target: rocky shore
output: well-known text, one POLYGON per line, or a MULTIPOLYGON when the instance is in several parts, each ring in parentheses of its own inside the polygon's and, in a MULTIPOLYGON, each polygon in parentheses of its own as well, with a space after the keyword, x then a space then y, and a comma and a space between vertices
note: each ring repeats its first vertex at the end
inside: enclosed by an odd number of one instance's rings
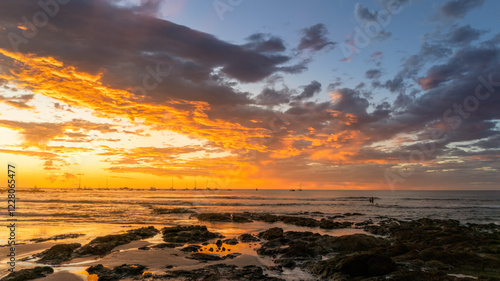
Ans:
POLYGON ((98 237, 83 245, 76 243, 58 244, 32 256, 31 260, 43 266, 20 270, 5 277, 0 280, 31 280, 53 274, 53 266, 84 258, 95 259, 94 264, 85 268, 87 272, 98 277, 99 281, 112 280, 288 280, 293 277, 283 275, 285 271, 301 272, 311 280, 500 280, 500 227, 496 225, 461 224, 454 220, 441 220, 421 219, 413 221, 384 220, 377 224, 350 224, 332 219, 318 219, 294 216, 281 216, 269 214, 214 214, 197 214, 198 221, 244 222, 251 221, 281 222, 288 224, 311 227, 311 231, 287 231, 279 227, 272 227, 257 233, 248 233, 235 237, 224 237, 214 228, 209 229, 203 225, 165 227, 159 230, 152 226, 131 230, 125 233, 98 237), (321 235, 313 231, 325 225, 327 220, 335 227, 362 227, 367 233, 339 236, 321 235), (254 256, 230 251, 232 246, 236 249, 255 248, 254 256), (145 239, 161 236, 164 243, 148 243, 145 239), (258 259, 269 259, 271 264, 260 263, 258 259), (127 252, 116 251, 121 247, 130 247, 127 252))

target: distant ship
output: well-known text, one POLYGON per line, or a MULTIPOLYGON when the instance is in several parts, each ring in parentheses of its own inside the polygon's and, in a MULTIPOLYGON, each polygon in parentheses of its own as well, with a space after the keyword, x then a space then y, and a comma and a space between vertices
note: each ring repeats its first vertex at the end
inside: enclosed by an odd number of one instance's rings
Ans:
POLYGON ((288 191, 295 191, 295 189, 291 189, 288 191))
POLYGON ((33 188, 29 189, 29 192, 44 192, 44 190, 42 190, 35 185, 33 188))
POLYGON ((301 184, 301 182, 300 182, 298 191, 302 191, 301 184))
POLYGON ((156 191, 157 189, 156 188, 152 186, 153 187, 150 187, 149 191, 156 191))

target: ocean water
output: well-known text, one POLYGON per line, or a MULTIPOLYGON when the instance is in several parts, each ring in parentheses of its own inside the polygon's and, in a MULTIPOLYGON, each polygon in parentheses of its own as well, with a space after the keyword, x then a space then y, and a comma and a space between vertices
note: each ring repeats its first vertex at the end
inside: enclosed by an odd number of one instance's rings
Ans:
MULTIPOLYGON (((386 218, 394 218, 404 220, 423 218, 456 219, 464 223, 491 223, 500 224, 500 191, 329 191, 309 190, 299 191, 277 190, 161 190, 154 191, 144 190, 85 190, 63 189, 45 189, 45 192, 17 192, 16 214, 19 236, 25 239, 58 234, 66 230, 70 231, 74 225, 76 229, 94 228, 104 232, 116 226, 131 225, 152 225, 163 226, 179 224, 197 224, 197 219, 190 218, 190 214, 175 214, 157 215, 152 213, 152 208, 187 208, 199 213, 206 212, 251 212, 309 216, 317 219, 349 213, 359 213, 363 215, 349 216, 337 219, 358 222, 370 219, 376 222, 386 218), (369 197, 376 197, 373 205, 369 201, 369 197)), ((224 227, 248 229, 248 224, 232 224, 224 227)), ((5 199, 0 208, 7 210, 5 199)), ((2 216, 2 220, 5 225, 8 217, 2 216)))
MULTIPOLYGON (((375 222, 388 218, 407 220, 422 218, 456 219, 464 223, 491 223, 500 224, 500 191, 323 191, 309 190, 299 191, 277 190, 159 190, 155 191, 143 190, 93 190, 45 189, 45 192, 16 192, 16 240, 20 243, 31 244, 32 248, 28 247, 20 247, 16 250, 18 259, 17 269, 28 268, 38 265, 32 261, 22 261, 22 258, 36 253, 59 242, 50 241, 38 247, 29 239, 38 238, 46 238, 61 234, 82 233, 86 235, 70 241, 84 244, 98 236, 124 232, 129 229, 152 225, 158 228, 175 225, 204 224, 212 231, 219 232, 228 238, 235 237, 243 233, 256 233, 274 226, 282 227, 286 230, 310 231, 337 236, 364 232, 361 228, 355 228, 328 230, 287 225, 281 222, 270 224, 262 222, 244 223, 216 223, 200 222, 189 214, 152 214, 152 208, 187 208, 199 213, 206 212, 247 212, 268 213, 284 215, 297 215, 319 219, 326 217, 339 216, 338 221, 362 222, 369 219, 375 222), (376 198, 373 204, 368 201, 372 197, 376 198)), ((68 271, 86 278, 83 271, 91 260, 55 266, 55 271, 68 271)), ((296 269, 292 271, 286 269, 281 277, 287 280, 315 280, 305 272, 296 269)), ((7 258, 8 247, 0 247, 0 275, 7 275, 7 258)), ((238 244, 231 250, 256 256, 255 248, 245 244, 238 244)), ((0 245, 7 244, 8 232, 6 227, 0 227, 0 245)), ((161 234, 147 240, 151 243, 162 243, 161 234)), ((271 264, 269 257, 257 257, 264 264, 271 264)), ((5 215, 1 217, 3 226, 7 225, 9 217, 5 215)), ((7 199, 0 206, 7 213, 7 199)))

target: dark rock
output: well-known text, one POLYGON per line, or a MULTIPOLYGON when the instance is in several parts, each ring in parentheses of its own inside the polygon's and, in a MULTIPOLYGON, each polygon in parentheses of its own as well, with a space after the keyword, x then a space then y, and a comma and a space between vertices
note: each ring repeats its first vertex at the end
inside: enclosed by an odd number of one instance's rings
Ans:
POLYGON ((188 252, 198 252, 202 247, 198 245, 189 245, 189 246, 182 248, 181 251, 188 252))
POLYGON ((112 269, 105 267, 101 264, 97 264, 99 265, 89 267, 85 270, 91 275, 94 274, 98 275, 100 281, 114 281, 121 280, 128 277, 138 276, 143 274, 146 268, 145 266, 136 264, 132 265, 123 264, 123 265, 116 267, 112 269))
POLYGON ((338 272, 337 264, 339 260, 334 258, 332 258, 327 260, 314 262, 307 262, 304 266, 305 269, 310 273, 315 276, 320 280, 330 280, 330 278, 335 275, 334 274, 338 272))
POLYGON ((229 254, 225 256, 224 255, 224 259, 233 259, 241 255, 241 253, 233 253, 229 254))
POLYGON ((186 258, 191 259, 197 260, 202 262, 213 261, 223 260, 224 258, 218 255, 214 254, 199 253, 195 253, 190 256, 186 258))
POLYGON ((233 222, 240 223, 247 223, 252 222, 252 220, 248 218, 249 217, 241 214, 233 214, 232 217, 233 222))
POLYGON ((127 244, 133 241, 152 237, 156 235, 159 231, 152 226, 148 227, 144 227, 139 229, 131 230, 124 234, 110 235, 95 238, 90 242, 86 245, 80 248, 75 251, 75 255, 77 256, 96 255, 103 256, 111 252, 112 249, 118 246, 122 245, 127 244))
POLYGON ((227 239, 222 242, 229 245, 237 245, 239 243, 237 239, 233 238, 231 239, 227 239))
POLYGON ((146 246, 142 246, 144 247, 139 247, 138 250, 150 250, 150 247, 146 246))
POLYGON ((217 240, 215 244, 216 246, 220 248, 223 244, 224 243, 220 240, 217 240))
POLYGON ((152 246, 152 248, 160 248, 158 249, 165 248, 174 248, 183 246, 185 244, 177 243, 162 243, 152 246))
POLYGON ((340 272, 356 277, 357 276, 365 276, 369 277, 374 276, 379 276, 388 274, 396 270, 396 265, 394 261, 392 261, 390 257, 376 254, 358 254, 356 255, 349 256, 344 259, 338 264, 338 268, 340 272))
POLYGON ((385 236, 389 234, 390 233, 388 228, 384 226, 376 225, 365 225, 363 229, 367 232, 372 234, 385 236))
POLYGON ((332 220, 326 219, 321 219, 319 226, 320 228, 327 229, 336 229, 347 228, 351 227, 352 223, 350 222, 336 222, 332 220))
POLYGON ((152 213, 157 214, 176 214, 193 213, 197 213, 194 211, 189 209, 183 208, 170 208, 172 209, 156 208, 158 209, 153 209, 152 213))
POLYGON ((50 267, 46 266, 42 267, 36 266, 38 267, 27 269, 23 269, 18 271, 12 272, 8 275, 5 277, 0 280, 2 281, 23 281, 36 279, 46 277, 47 274, 51 274, 55 271, 50 267))
POLYGON ((333 216, 329 216, 328 219, 332 219, 333 220, 339 218, 345 218, 345 216, 343 215, 335 215, 333 216))
POLYGON ((243 242, 255 242, 260 241, 260 239, 256 237, 251 234, 243 234, 239 236, 240 241, 243 242))
POLYGON ((188 226, 183 226, 167 227, 162 229, 163 237, 164 242, 185 243, 193 243, 204 242, 211 239, 218 238, 223 238, 225 237, 217 233, 212 233, 207 230, 206 226, 196 225, 192 225, 188 226))
POLYGON ((283 237, 283 230, 282 228, 274 227, 260 233, 257 235, 261 238, 268 240, 270 240, 283 237))
POLYGON ((169 279, 182 280, 203 280, 207 281, 226 280, 252 280, 275 281, 280 281, 284 280, 274 277, 269 277, 264 275, 262 267, 251 265, 243 267, 237 267, 236 265, 216 264, 214 265, 210 265, 199 269, 189 270, 180 270, 170 271, 166 274, 158 277, 159 279, 163 278, 169 280, 169 279))
POLYGON ((294 260, 292 259, 284 259, 283 258, 275 260, 275 263, 283 267, 287 268, 292 269, 296 267, 296 264, 294 260))
POLYGON ((62 234, 54 236, 47 238, 39 238, 31 239, 30 241, 35 243, 46 242, 44 241, 54 240, 71 239, 77 238, 86 235, 84 234, 62 234))
POLYGON ((280 248, 282 245, 282 243, 278 241, 272 240, 274 241, 269 241, 265 243, 256 251, 259 255, 270 256, 274 257, 280 253, 280 248))
POLYGON ((386 239, 380 238, 375 237, 363 234, 354 234, 352 235, 346 235, 337 237, 333 237, 329 242, 332 243, 333 249, 335 252, 346 253, 351 253, 363 251, 370 251, 374 250, 378 248, 384 248, 389 246, 391 244, 386 239))
POLYGON ((253 213, 249 215, 251 218, 258 221, 262 221, 268 223, 273 223, 279 221, 279 217, 278 216, 266 213, 261 213, 263 214, 257 213, 253 213))
MULTIPOLYGON (((400 244, 404 251, 395 251, 393 247, 388 250, 387 254, 393 255, 395 260, 415 265, 417 260, 423 263, 438 261, 444 264, 441 268, 452 268, 456 272, 467 272, 467 275, 477 276, 480 279, 485 279, 490 280, 492 276, 500 276, 500 254, 491 253, 489 249, 494 249, 500 245, 499 226, 491 228, 491 226, 482 227, 477 225, 461 225, 457 220, 435 220, 426 218, 413 221, 393 221, 381 222, 381 226, 387 229, 389 233, 389 238, 395 245, 400 244)), ((433 274, 443 270, 437 269, 433 274)))
POLYGON ((363 226, 372 225, 373 223, 374 222, 370 219, 371 220, 366 220, 362 222, 356 223, 356 226, 363 226))
POLYGON ((301 217, 289 216, 280 216, 279 218, 283 223, 290 224, 298 226, 311 227, 317 227, 321 224, 316 219, 310 218, 301 217))
MULTIPOLYGON (((427 272, 419 270, 415 270, 413 271, 398 271, 391 274, 391 281, 405 281, 409 280, 416 281, 462 281, 471 280, 468 278, 465 279, 447 275, 447 273, 442 271, 434 272, 427 272)), ((498 279, 483 279, 486 280, 500 280, 498 279)))
POLYGON ((234 214, 226 213, 204 213, 196 215, 197 219, 201 221, 216 222, 226 222, 245 223, 252 222, 252 220, 248 217, 250 217, 250 213, 232 213, 234 214))
POLYGON ((350 212, 342 214, 345 216, 361 216, 365 214, 355 212, 353 213, 348 213, 350 212))
POLYGON ((281 253, 283 258, 306 259, 314 258, 318 256, 318 254, 312 246, 311 248, 311 243, 303 242, 305 241, 290 241, 289 246, 281 250, 280 253, 281 253))
POLYGON ((51 248, 40 253, 35 256, 42 258, 36 262, 40 263, 55 265, 59 264, 63 262, 71 260, 72 255, 74 250, 80 247, 82 245, 78 243, 74 243, 70 244, 64 244, 52 246, 51 248))
POLYGON ((198 220, 202 221, 215 222, 232 222, 232 218, 230 213, 201 213, 203 214, 199 214, 196 216, 198 220))

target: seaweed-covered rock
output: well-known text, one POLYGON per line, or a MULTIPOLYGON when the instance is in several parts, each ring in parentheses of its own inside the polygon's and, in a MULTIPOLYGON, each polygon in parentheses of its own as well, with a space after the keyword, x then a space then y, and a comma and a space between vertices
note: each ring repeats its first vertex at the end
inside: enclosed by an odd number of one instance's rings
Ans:
POLYGON ((174 248, 183 246, 185 244, 179 243, 162 243, 152 246, 152 248, 156 248, 160 249, 165 248, 174 248))
POLYGON ((321 221, 319 223, 319 227, 325 229, 338 229, 351 227, 352 223, 350 222, 338 222, 328 219, 321 219, 321 221))
POLYGON ((181 226, 167 227, 162 229, 163 237, 164 242, 183 243, 191 243, 204 242, 211 239, 220 238, 224 238, 224 236, 218 233, 213 233, 209 231, 206 226, 196 225, 192 225, 188 226, 181 226))
POLYGON ((159 231, 152 226, 144 227, 139 229, 131 230, 124 234, 110 235, 95 238, 86 245, 80 248, 75 251, 76 256, 80 256, 93 255, 103 256, 111 252, 112 249, 118 246, 122 245, 127 244, 133 241, 152 237, 156 235, 159 231))
POLYGON ((249 217, 249 213, 238 214, 240 213, 232 213, 234 214, 228 213, 203 213, 196 215, 197 219, 201 221, 216 222, 228 222, 243 223, 252 222, 252 221, 249 217))
POLYGON ((385 239, 371 236, 363 234, 355 234, 351 235, 346 235, 332 238, 331 241, 333 247, 333 251, 343 253, 350 253, 364 251, 372 251, 378 248, 388 247, 391 244, 385 239))
POLYGON ((46 266, 41 267, 37 266, 38 267, 27 269, 23 269, 18 271, 12 272, 10 274, 5 277, 0 280, 2 281, 23 281, 36 279, 45 277, 49 274, 51 274, 55 271, 50 267, 46 266))
POLYGON ((248 281, 260 280, 267 281, 283 281, 283 279, 271 277, 265 275, 262 268, 258 266, 250 265, 243 267, 237 267, 236 265, 216 264, 214 265, 210 265, 199 269, 191 270, 181 270, 169 271, 167 274, 159 276, 155 276, 155 278, 159 279, 163 278, 167 280, 171 279, 178 280, 189 280, 198 281, 204 280, 208 281, 223 280, 248 281))
POLYGON ((197 260, 202 262, 213 261, 217 261, 225 259, 219 255, 213 254, 199 253, 195 253, 190 256, 186 258, 191 259, 197 260))
POLYGON ((181 249, 181 251, 188 252, 198 252, 202 247, 198 245, 191 245, 187 246, 181 249))
POLYGON ((384 275, 388 274, 392 272, 396 269, 396 265, 394 261, 392 261, 390 257, 382 255, 374 254, 358 254, 356 255, 349 256, 339 262, 338 267, 339 271, 343 273, 348 274, 354 277, 359 276, 365 276, 367 277, 384 275))
POLYGON ((46 238, 38 238, 30 239, 31 242, 38 243, 47 241, 51 240, 58 241, 56 240, 70 239, 79 238, 77 237, 85 236, 85 234, 61 234, 53 236, 46 238))
POLYGON ((273 223, 279 221, 279 217, 276 215, 274 215, 266 213, 252 213, 254 214, 250 214, 250 216, 252 219, 268 223, 273 223))
POLYGON ((196 216, 198 220, 202 221, 215 222, 232 222, 232 218, 230 213, 201 213, 196 216))
POLYGON ((112 269, 105 267, 101 264, 97 264, 99 265, 89 267, 85 270, 91 275, 94 274, 98 275, 99 281, 115 281, 124 279, 124 278, 137 276, 143 274, 146 267, 142 265, 135 264, 131 265, 124 264, 116 267, 112 269))
POLYGON ((226 239, 222 241, 224 243, 228 245, 237 245, 239 243, 237 239, 233 238, 229 239, 226 239))
POLYGON ((243 242, 255 242, 260 241, 260 239, 256 237, 251 234, 243 234, 239 236, 240 241, 243 242))
POLYGON ((270 240, 278 238, 283 237, 283 229, 278 227, 274 227, 260 233, 257 235, 261 238, 268 240, 270 240))
POLYGON ((318 220, 311 218, 302 217, 294 216, 281 216, 280 215, 279 220, 283 222, 283 223, 306 227, 318 227, 320 224, 318 220))
POLYGON ((73 251, 82 245, 78 243, 73 243, 71 244, 65 244, 55 245, 49 249, 46 250, 36 255, 38 257, 42 258, 36 262, 41 263, 47 264, 56 265, 69 260, 72 258, 73 251))

